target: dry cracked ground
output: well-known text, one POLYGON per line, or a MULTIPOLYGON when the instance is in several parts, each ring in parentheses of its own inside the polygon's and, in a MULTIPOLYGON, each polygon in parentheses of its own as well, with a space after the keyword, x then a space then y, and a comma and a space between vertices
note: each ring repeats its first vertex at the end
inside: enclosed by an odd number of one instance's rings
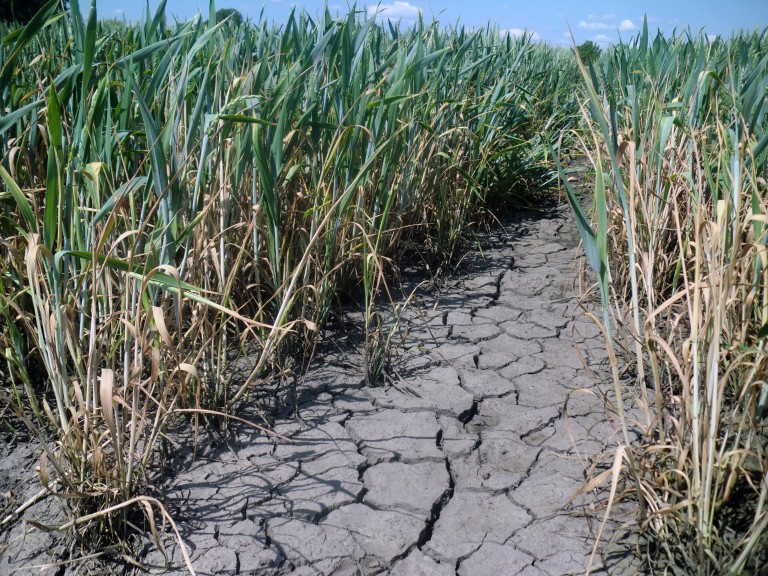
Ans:
MULTIPOLYGON (((546 213, 523 212, 490 235, 482 248, 471 252, 453 281, 408 307, 402 319, 410 334, 391 378, 396 385, 367 387, 362 376, 360 354, 346 352, 357 337, 339 331, 299 386, 297 419, 290 410, 274 427, 286 440, 274 439, 247 428, 183 466, 164 482, 164 497, 183 534, 198 574, 453 576, 558 576, 584 573, 593 547, 596 524, 584 513, 598 496, 574 497, 583 482, 589 459, 607 445, 616 444, 614 425, 607 420, 602 394, 607 389, 604 345, 598 329, 581 312, 574 286, 578 240, 563 208, 546 213)), ((142 561, 146 567, 170 573, 183 570, 179 550, 169 546, 171 569, 153 547, 147 544, 142 561)), ((12 535, 0 572, 34 561, 34 554, 15 552, 12 535)), ((607 565, 598 554, 593 573, 627 573, 626 564, 607 565)))

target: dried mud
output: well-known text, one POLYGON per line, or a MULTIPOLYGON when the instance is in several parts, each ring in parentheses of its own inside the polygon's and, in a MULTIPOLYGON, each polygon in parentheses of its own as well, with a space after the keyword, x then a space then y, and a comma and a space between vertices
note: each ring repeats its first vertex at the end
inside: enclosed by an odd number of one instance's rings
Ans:
MULTIPOLYGON (((401 317, 409 336, 390 374, 396 385, 366 387, 357 335, 337 330, 323 346, 299 384, 299 420, 287 408, 276 420, 274 430, 291 441, 276 440, 247 427, 234 427, 231 437, 207 444, 193 461, 189 452, 178 451, 160 488, 163 499, 178 524, 198 574, 288 575, 559 576, 584 573, 591 557, 603 494, 577 495, 593 457, 618 441, 604 404, 609 385, 604 343, 600 331, 583 313, 574 284, 578 258, 578 238, 564 206, 548 212, 522 212, 484 238, 482 248, 469 252, 458 272, 439 290, 422 291, 401 317)), ((4 533, 0 573, 41 573, 31 567, 66 557, 66 550, 50 536, 21 521, 4 533)), ((23 484, 34 464, 33 449, 22 446, 2 457, 0 480, 33 494, 38 487, 23 484)), ((138 558, 153 573, 184 573, 181 553, 168 538, 170 565, 148 540, 138 558)), ((633 559, 616 546, 594 558, 593 574, 633 574, 633 559)), ((140 570, 129 567, 67 564, 42 572, 58 575, 140 570)), ((27 511, 27 517, 46 512, 40 505, 27 511)))

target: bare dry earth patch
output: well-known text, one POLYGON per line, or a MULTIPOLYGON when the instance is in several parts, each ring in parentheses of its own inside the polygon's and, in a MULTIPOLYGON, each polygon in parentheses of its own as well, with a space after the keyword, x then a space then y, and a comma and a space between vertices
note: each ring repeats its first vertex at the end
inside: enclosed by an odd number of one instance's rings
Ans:
MULTIPOLYGON (((523 212, 494 230, 464 260, 460 270, 438 290, 423 291, 400 319, 409 335, 390 374, 397 386, 367 387, 362 372, 359 325, 354 316, 335 324, 300 383, 297 401, 300 418, 295 417, 289 392, 273 390, 275 431, 291 441, 277 440, 247 427, 233 426, 227 436, 205 439, 193 460, 190 448, 170 448, 169 472, 158 487, 189 548, 198 574, 306 575, 489 575, 554 576, 584 573, 590 557, 604 493, 576 497, 592 457, 618 441, 603 401, 610 388, 602 335, 581 310, 575 286, 579 241, 564 207, 547 212, 523 212)), ((21 521, 4 532, 0 575, 68 557, 54 538, 21 521)), ((0 481, 23 488, 36 459, 31 445, 19 445, 2 459, 0 481)), ((182 556, 169 538, 170 568, 149 541, 143 545, 139 559, 148 571, 183 572, 182 556)), ((632 559, 619 553, 595 558, 593 573, 631 574, 632 559)), ((52 568, 46 573, 67 574, 141 570, 125 567, 77 563, 52 568)), ((48 504, 42 503, 25 512, 32 519, 48 504)))

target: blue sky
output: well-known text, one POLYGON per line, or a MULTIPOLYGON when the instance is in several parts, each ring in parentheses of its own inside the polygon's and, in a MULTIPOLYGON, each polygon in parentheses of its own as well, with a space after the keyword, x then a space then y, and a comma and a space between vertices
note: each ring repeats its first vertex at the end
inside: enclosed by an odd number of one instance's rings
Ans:
MULTIPOLYGON (((768 27, 768 0, 650 0, 630 2, 623 0, 512 0, 504 1, 482 0, 383 0, 379 2, 357 2, 370 12, 378 12, 380 18, 388 17, 406 24, 412 22, 420 11, 429 20, 433 15, 443 22, 459 22, 471 27, 479 27, 491 22, 516 35, 527 29, 536 38, 555 44, 569 44, 568 23, 578 43, 591 39, 603 46, 617 40, 619 36, 628 37, 636 34, 646 14, 652 29, 660 28, 666 32, 689 27, 696 33, 702 28, 709 35, 729 36, 735 30, 768 27)), ((283 21, 293 6, 301 7, 315 15, 324 5, 323 0, 217 0, 216 8, 232 7, 255 19, 262 10, 269 20, 283 21)), ((138 0, 97 0, 98 14, 103 18, 138 19, 146 2, 138 0)), ((182 20, 192 17, 199 11, 206 16, 208 12, 208 0, 168 0, 167 12, 182 20)), ((327 0, 332 12, 346 14, 348 4, 342 0, 327 0)), ((149 0, 152 10, 159 0, 149 0)), ((89 4, 88 0, 80 0, 84 9, 89 4)))

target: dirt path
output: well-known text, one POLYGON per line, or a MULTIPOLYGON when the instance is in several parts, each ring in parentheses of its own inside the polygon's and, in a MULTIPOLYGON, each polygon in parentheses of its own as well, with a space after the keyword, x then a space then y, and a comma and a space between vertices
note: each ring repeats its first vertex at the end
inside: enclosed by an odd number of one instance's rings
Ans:
POLYGON ((169 492, 185 522, 200 574, 355 574, 496 576, 501 575, 540 576, 584 573, 594 540, 582 511, 568 502, 584 481, 584 455, 594 454, 614 435, 599 396, 573 390, 594 388, 593 372, 604 373, 604 345, 596 329, 587 319, 574 319, 579 308, 573 286, 577 239, 562 210, 550 215, 524 214, 490 238, 490 248, 472 254, 466 263, 467 270, 434 300, 410 312, 409 345, 400 387, 363 387, 357 360, 341 355, 310 371, 299 402, 306 429, 291 419, 276 428, 293 441, 274 444, 260 436, 242 437, 235 448, 218 452, 175 479, 169 492), (570 393, 567 426, 562 412, 570 393))
MULTIPOLYGON (((470 254, 461 273, 437 294, 408 311, 409 340, 398 371, 404 381, 397 387, 370 388, 363 385, 359 357, 341 353, 327 355, 310 370, 300 388, 301 424, 289 414, 275 428, 292 442, 273 441, 245 428, 234 442, 209 451, 166 483, 166 498, 191 550, 197 574, 311 575, 542 576, 584 574, 594 540, 579 499, 569 502, 583 482, 586 458, 613 441, 614 426, 608 422, 594 374, 605 374, 604 347, 596 327, 579 315, 573 285, 577 238, 563 208, 548 215, 525 213, 492 235, 484 249, 470 254), (562 418, 568 400, 568 420, 562 418)), ((148 546, 144 562, 157 568, 164 566, 161 557, 148 546)), ((172 561, 182 560, 177 550, 172 561)))

